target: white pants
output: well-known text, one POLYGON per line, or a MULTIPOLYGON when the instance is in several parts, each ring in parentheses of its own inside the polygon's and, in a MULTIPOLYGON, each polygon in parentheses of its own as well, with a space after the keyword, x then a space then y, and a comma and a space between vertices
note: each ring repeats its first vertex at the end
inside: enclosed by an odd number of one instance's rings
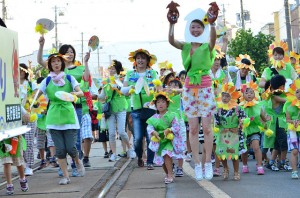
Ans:
POLYGON ((127 133, 125 131, 126 115, 126 111, 121 111, 123 112, 113 113, 108 119, 108 124, 109 138, 109 142, 115 144, 116 140, 116 125, 120 138, 121 136, 122 141, 127 142, 129 141, 127 133))

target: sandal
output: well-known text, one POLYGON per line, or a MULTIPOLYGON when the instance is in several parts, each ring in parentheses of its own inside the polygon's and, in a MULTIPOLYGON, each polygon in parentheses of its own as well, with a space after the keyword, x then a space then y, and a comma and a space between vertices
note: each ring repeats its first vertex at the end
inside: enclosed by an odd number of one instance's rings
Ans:
POLYGON ((226 180, 229 178, 229 169, 224 169, 223 173, 222 176, 223 174, 223 179, 226 180))
POLYGON ((236 181, 239 181, 240 179, 240 173, 238 172, 234 172, 234 177, 232 178, 236 181))
POLYGON ((143 159, 139 158, 138 161, 138 166, 140 167, 144 167, 144 163, 143 159))

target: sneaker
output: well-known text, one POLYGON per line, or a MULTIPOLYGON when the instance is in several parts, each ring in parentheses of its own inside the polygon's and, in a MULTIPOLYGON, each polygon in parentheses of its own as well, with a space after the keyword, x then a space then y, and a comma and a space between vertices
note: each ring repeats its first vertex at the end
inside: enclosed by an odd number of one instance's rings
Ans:
POLYGON ((91 166, 90 162, 88 158, 84 158, 83 161, 83 166, 86 167, 91 167, 91 166))
POLYGON ((215 168, 213 172, 213 176, 216 177, 217 177, 221 176, 220 169, 219 168, 215 168))
POLYGON ((128 154, 126 155, 130 157, 128 158, 134 159, 136 157, 136 153, 135 152, 131 147, 127 152, 128 154))
POLYGON ((292 170, 291 166, 290 166, 286 163, 284 164, 280 164, 279 169, 280 170, 291 171, 292 170))
POLYGON ((32 176, 33 174, 33 170, 31 168, 27 167, 26 167, 24 171, 25 176, 32 176))
POLYGON ((201 163, 199 164, 195 164, 195 179, 199 181, 203 179, 202 164, 201 163))
POLYGON ((182 168, 178 168, 178 166, 175 172, 175 177, 183 177, 184 176, 183 171, 183 169, 182 168))
POLYGON ((261 167, 257 167, 257 175, 264 175, 264 170, 262 166, 261 167))
POLYGON ((85 175, 85 168, 81 160, 79 165, 77 165, 78 174, 82 177, 85 175))
POLYGON ((125 157, 123 158, 127 157, 127 153, 124 151, 123 151, 119 154, 117 155, 120 157, 125 157))
POLYGON ((249 169, 247 165, 243 165, 242 169, 242 173, 249 173, 249 169))
POLYGON ((154 170, 154 168, 153 164, 147 164, 147 170, 154 170))
POLYGON ((46 167, 47 165, 45 160, 41 160, 40 166, 39 166, 37 170, 40 170, 46 167))
POLYGON ((299 171, 292 171, 292 173, 291 178, 294 179, 299 179, 298 172, 299 171))
POLYGON ((207 162, 206 164, 205 162, 205 179, 210 180, 213 178, 213 172, 212 163, 211 162, 207 162))
POLYGON ((9 195, 13 195, 14 193, 14 187, 12 183, 11 185, 7 185, 6 190, 6 194, 9 195))
POLYGON ((279 171, 278 167, 273 163, 274 164, 270 164, 270 163, 266 165, 266 169, 267 168, 273 171, 279 171))
MULTIPOLYGON (((61 168, 59 167, 58 171, 58 175, 59 177, 63 177, 63 173, 61 168)), ((73 170, 72 172, 72 177, 73 175, 73 170)))
POLYGON ((59 184, 60 185, 66 185, 70 183, 70 179, 66 177, 64 177, 60 179, 59 184))
POLYGON ((71 173, 72 177, 80 177, 80 173, 79 175, 77 168, 72 168, 72 175, 71 173))
POLYGON ((115 154, 111 153, 113 154, 110 155, 109 162, 115 162, 116 161, 116 157, 115 154))
POLYGON ((104 158, 109 158, 109 154, 110 153, 106 152, 105 151, 104 158))
POLYGON ((185 161, 188 162, 190 162, 192 159, 192 154, 191 153, 187 153, 186 158, 185 156, 185 161))
POLYGON ((23 179, 25 180, 21 179, 19 180, 20 182, 21 189, 23 192, 27 192, 29 189, 27 179, 23 179))

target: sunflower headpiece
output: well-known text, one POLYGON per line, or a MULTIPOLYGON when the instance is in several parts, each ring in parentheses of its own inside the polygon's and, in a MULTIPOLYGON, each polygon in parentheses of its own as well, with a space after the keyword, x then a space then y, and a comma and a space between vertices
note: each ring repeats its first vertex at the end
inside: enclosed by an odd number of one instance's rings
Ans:
POLYGON ((110 68, 115 66, 115 61, 113 59, 112 62, 110 65, 109 67, 108 65, 108 69, 110 69, 110 68))
POLYGON ((147 50, 143 49, 138 49, 138 50, 131 52, 130 51, 129 58, 128 57, 129 61, 134 63, 134 66, 136 66, 136 64, 135 59, 137 54, 139 53, 143 53, 147 55, 150 59, 150 61, 148 65, 151 67, 152 65, 156 63, 157 59, 155 55, 149 53, 147 50))
POLYGON ((259 97, 258 85, 255 82, 251 81, 250 82, 243 85, 242 84, 241 92, 242 94, 240 99, 240 103, 239 105, 246 107, 248 107, 256 105, 258 103, 259 97), (255 96, 253 100, 251 101, 246 101, 243 94, 246 90, 247 88, 251 88, 254 92, 255 96))
POLYGON ((171 64, 173 63, 171 63, 166 60, 166 61, 158 63, 159 70, 160 69, 171 69, 173 65, 171 64))
POLYGON ((221 109, 227 110, 231 109, 237 106, 238 105, 237 102, 238 98, 240 98, 240 94, 241 95, 239 91, 236 91, 236 88, 232 82, 230 82, 222 85, 222 90, 217 99, 217 102, 218 108, 223 108, 221 109), (222 93, 228 93, 231 97, 229 103, 225 104, 222 102, 222 93))
POLYGON ((154 104, 155 104, 155 100, 156 101, 158 96, 162 96, 165 97, 168 102, 172 102, 173 104, 173 101, 171 100, 166 92, 161 91, 156 93, 155 92, 153 99, 151 103, 154 104))
POLYGON ((297 53, 293 51, 290 51, 290 58, 295 58, 296 60, 296 64, 298 64, 299 63, 300 55, 297 53))
POLYGON ((274 42, 269 46, 268 55, 273 66, 280 69, 281 68, 285 68, 285 64, 289 62, 289 57, 287 51, 288 53, 288 44, 285 42, 281 41, 278 43, 279 42, 274 42), (279 47, 283 49, 284 51, 284 56, 282 60, 275 60, 273 56, 273 49, 277 47, 279 47))
POLYGON ((287 101, 291 102, 292 107, 293 106, 298 106, 296 107, 300 108, 300 100, 298 100, 295 94, 298 89, 300 89, 300 79, 296 79, 290 86, 286 95, 287 95, 287 101))
POLYGON ((236 58, 235 63, 238 68, 241 69, 243 68, 248 69, 255 72, 255 69, 253 65, 255 64, 255 60, 254 62, 249 55, 245 54, 243 55, 241 54, 237 57, 236 58), (250 62, 250 65, 244 63, 246 59, 247 60, 250 62))
POLYGON ((221 47, 217 45, 214 46, 216 47, 214 47, 216 51, 216 57, 214 58, 218 59, 221 59, 225 57, 225 53, 221 51, 221 47))

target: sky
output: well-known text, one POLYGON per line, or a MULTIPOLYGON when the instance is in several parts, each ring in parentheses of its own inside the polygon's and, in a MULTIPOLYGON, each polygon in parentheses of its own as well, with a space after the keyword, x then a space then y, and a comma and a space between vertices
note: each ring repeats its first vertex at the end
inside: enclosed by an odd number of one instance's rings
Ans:
MULTIPOLYGON (((83 42, 85 52, 87 48, 88 39, 93 35, 97 35, 100 40, 100 46, 103 46, 102 55, 106 53, 106 60, 108 56, 126 61, 125 57, 139 45, 147 47, 150 45, 152 50, 161 54, 155 54, 160 62, 170 59, 175 61, 173 57, 177 57, 176 62, 180 60, 180 52, 170 48, 170 46, 164 45, 165 53, 159 43, 167 42, 167 38, 169 25, 166 17, 167 11, 166 7, 171 0, 63 0, 6 0, 8 15, 6 22, 8 28, 18 32, 19 40, 19 55, 22 56, 30 54, 37 50, 39 45, 38 40, 40 35, 34 31, 37 20, 41 18, 48 18, 54 21, 55 13, 55 5, 58 7, 57 12, 64 12, 64 16, 58 16, 57 20, 58 24, 58 40, 62 43, 68 43, 74 45, 79 45, 83 42), (105 52, 108 45, 113 52, 105 52), (125 41, 127 47, 122 47, 125 41), (132 50, 129 45, 133 43, 132 50), (126 48, 126 53, 122 48, 126 48)), ((244 10, 250 10, 251 19, 251 23, 246 23, 246 28, 252 28, 254 33, 258 32, 265 24, 273 21, 273 12, 278 11, 283 8, 283 0, 243 0, 243 4, 244 10)), ((175 38, 179 40, 184 40, 184 33, 185 23, 184 18, 189 12, 200 7, 206 11, 211 0, 174 0, 180 5, 179 9, 180 15, 178 22, 175 27, 175 38)), ((222 11, 224 4, 225 12, 225 18, 232 24, 236 24, 236 13, 240 13, 240 0, 216 0, 222 11)), ((54 29, 45 35, 46 42, 45 49, 50 48, 55 41, 55 32, 54 29)), ((92 61, 92 65, 97 63, 94 55, 94 61, 92 61)), ((81 54, 77 59, 81 60, 81 54)), ((290 0, 290 4, 295 2, 290 0)))

